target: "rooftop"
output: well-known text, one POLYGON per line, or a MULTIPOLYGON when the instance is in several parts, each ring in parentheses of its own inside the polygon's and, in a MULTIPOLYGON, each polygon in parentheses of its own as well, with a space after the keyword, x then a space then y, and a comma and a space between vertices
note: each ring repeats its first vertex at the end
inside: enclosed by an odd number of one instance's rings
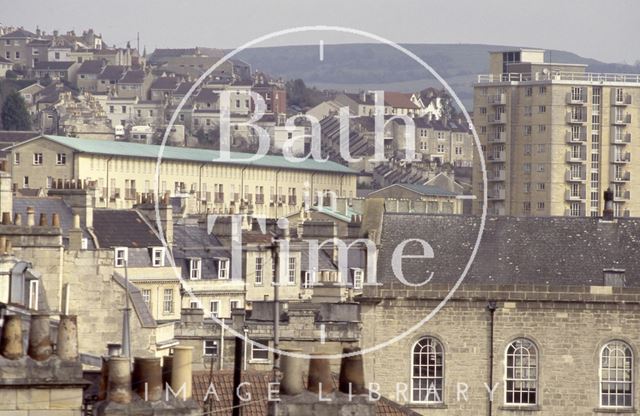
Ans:
POLYGON ((256 155, 250 153, 230 152, 230 160, 220 160, 220 151, 200 148, 177 147, 141 144, 137 143, 121 142, 87 139, 48 135, 35 137, 33 140, 44 138, 82 153, 157 159, 160 155, 163 159, 174 160, 180 160, 205 163, 217 163, 252 166, 270 168, 278 168, 307 171, 319 171, 344 174, 357 174, 357 172, 337 163, 329 161, 322 162, 310 159, 298 163, 290 161, 281 156, 265 155, 254 161, 247 161, 247 159, 256 155))
MULTIPOLYGON (((538 72, 534 73, 503 73, 498 75, 490 74, 481 74, 477 76, 477 84, 488 83, 532 82, 574 82, 597 83, 627 83, 640 84, 640 74, 604 73, 578 72, 553 71, 549 73, 538 72)), ((544 64, 547 65, 559 65, 557 64, 544 64)))

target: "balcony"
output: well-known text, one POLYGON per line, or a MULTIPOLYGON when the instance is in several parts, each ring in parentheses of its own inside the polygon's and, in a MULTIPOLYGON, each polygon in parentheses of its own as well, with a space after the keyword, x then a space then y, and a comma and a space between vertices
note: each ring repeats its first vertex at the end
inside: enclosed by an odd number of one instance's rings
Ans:
POLYGON ((622 126, 627 125, 631 123, 631 114, 614 114, 612 118, 612 124, 616 125, 620 125, 622 126))
POLYGON ((506 132, 489 132, 488 135, 488 141, 492 143, 506 143, 506 132))
POLYGON ((584 188, 581 188, 579 193, 577 194, 573 193, 571 190, 567 189, 565 192, 565 200, 568 201, 585 201, 586 199, 586 193, 584 188))
POLYGON ((575 112, 569 111, 566 115, 566 122, 570 124, 581 124, 585 123, 587 118, 586 115, 586 111, 579 112, 575 112))
POLYGON ((632 104, 632 98, 630 94, 625 94, 619 95, 614 93, 611 95, 612 99, 611 105, 616 106, 627 106, 632 104))
POLYGON ((566 94, 566 103, 569 105, 583 105, 587 104, 587 101, 586 94, 582 93, 577 95, 570 92, 566 94))
POLYGON ((575 132, 569 131, 566 132, 566 142, 569 143, 575 143, 586 142, 586 129, 582 128, 579 132, 575 132))
POLYGON ((261 205, 264 204, 264 194, 256 194, 255 197, 255 202, 257 205, 261 205))
POLYGON ((577 171, 567 170, 565 176, 565 180, 568 182, 582 182, 586 181, 586 171, 584 170, 577 171))
POLYGON ((627 190, 625 191, 621 191, 615 192, 613 197, 614 201, 618 202, 622 202, 629 201, 630 199, 630 192, 631 191, 627 190))
POLYGON ((613 145, 614 144, 627 144, 631 142, 631 133, 615 134, 614 132, 612 140, 613 145))
POLYGON ((487 101, 489 105, 505 105, 506 103, 506 94, 502 93, 503 94, 500 94, 488 96, 487 101))
POLYGON ((125 188, 125 199, 128 200, 136 200, 137 193, 135 188, 125 188))
POLYGON ((505 189, 499 189, 495 190, 489 190, 487 196, 488 200, 505 200, 506 196, 506 192, 505 189))
POLYGON ((614 170, 614 174, 612 176, 612 182, 621 183, 625 183, 630 181, 630 176, 631 178, 630 172, 622 172, 616 173, 614 170))
POLYGON ((502 163, 506 162, 506 155, 504 151, 497 151, 499 152, 495 152, 492 154, 487 155, 487 160, 491 163, 502 163))
POLYGON ((487 177, 488 181, 505 181, 506 179, 506 175, 504 170, 500 170, 496 172, 492 172, 492 171, 487 172, 487 177))
POLYGON ((576 154, 572 151, 567 151, 566 154, 566 162, 573 163, 582 163, 586 161, 586 148, 582 145, 581 148, 580 153, 576 154))
POLYGON ((493 113, 495 114, 489 114, 488 117, 488 123, 491 124, 506 124, 506 118, 507 118, 505 113, 501 113, 497 114, 493 113))
POLYGON ((620 164, 625 164, 630 162, 631 156, 630 152, 622 152, 616 151, 616 149, 617 148, 612 148, 611 162, 613 163, 620 164))

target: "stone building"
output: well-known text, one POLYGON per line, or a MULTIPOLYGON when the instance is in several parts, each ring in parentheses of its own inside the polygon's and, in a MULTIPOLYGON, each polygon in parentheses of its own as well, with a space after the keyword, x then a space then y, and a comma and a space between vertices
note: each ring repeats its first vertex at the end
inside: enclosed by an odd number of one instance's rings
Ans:
POLYGON ((390 340, 416 325, 410 333, 364 356, 367 379, 380 383, 382 394, 423 414, 438 415, 466 415, 471 414, 514 415, 532 411, 540 415, 597 415, 622 412, 634 413, 639 399, 636 358, 640 341, 636 323, 640 316, 640 290, 636 276, 640 267, 637 256, 640 222, 636 219, 544 217, 488 217, 476 257, 463 281, 461 276, 472 254, 481 223, 479 217, 386 213, 383 219, 378 262, 378 279, 382 286, 366 287, 361 298, 363 330, 361 347, 370 348, 390 340), (392 265, 392 258, 400 259, 406 283, 402 283, 392 265), (435 314, 427 323, 421 321, 430 314, 435 314), (491 396, 485 386, 493 386, 491 396))
POLYGON ((97 191, 96 206, 112 208, 130 208, 142 194, 154 192, 157 178, 160 195, 197 195, 198 202, 194 210, 200 214, 212 209, 217 212, 248 211, 268 217, 283 216, 299 210, 306 197, 321 195, 355 196, 356 172, 333 162, 317 162, 310 159, 300 163, 291 162, 282 157, 267 155, 251 162, 243 162, 249 155, 232 152, 230 161, 221 161, 219 151, 195 148, 165 147, 160 154, 160 146, 53 136, 41 136, 11 147, 11 168, 15 188, 51 188, 54 179, 92 181, 97 191), (162 154, 159 179, 155 174, 158 157, 162 154))

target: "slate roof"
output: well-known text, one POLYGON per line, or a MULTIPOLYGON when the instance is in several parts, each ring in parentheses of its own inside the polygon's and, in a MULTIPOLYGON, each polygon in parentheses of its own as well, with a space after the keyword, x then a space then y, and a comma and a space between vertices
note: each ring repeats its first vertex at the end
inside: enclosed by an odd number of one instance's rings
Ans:
MULTIPOLYGON (((26 223, 27 211, 27 207, 33 207, 35 211, 35 217, 38 222, 41 213, 45 213, 50 224, 53 213, 58 213, 65 244, 68 244, 68 231, 73 227, 73 214, 71 208, 62 198, 52 197, 13 197, 13 209, 14 213, 20 213, 24 224, 26 223)), ((87 239, 88 245, 87 249, 94 249, 93 242, 89 234, 83 228, 83 237, 87 239)))
POLYGON ((77 72, 77 74, 94 74, 96 75, 102 72, 103 66, 103 62, 100 60, 88 60, 83 62, 77 72))
POLYGON ((174 224, 174 240, 173 253, 176 266, 182 268, 183 278, 189 279, 189 258, 201 258, 201 273, 202 279, 212 279, 217 278, 218 272, 216 259, 222 258, 231 259, 231 254, 227 249, 223 248, 223 244, 214 234, 207 234, 205 225, 191 224, 174 224))
POLYGON ((174 77, 159 77, 154 80, 150 88, 153 90, 175 90, 179 82, 178 78, 174 77))
POLYGON ((140 248, 157 247, 161 247, 162 243, 149 223, 144 220, 141 214, 134 210, 96 209, 93 216, 93 229, 100 248, 121 247, 140 248))
POLYGON ((34 68, 36 70, 66 70, 74 64, 74 62, 67 62, 47 61, 40 61, 35 63, 34 68))
MULTIPOLYGON (((256 155, 237 152, 230 152, 230 161, 220 161, 220 151, 207 149, 165 146, 162 155, 163 159, 193 161, 205 163, 215 163, 234 164, 308 171, 320 171, 347 174, 358 174, 355 171, 331 161, 321 162, 310 159, 299 163, 289 161, 282 156, 268 155, 263 156, 256 161, 246 162, 246 159, 256 155)), ((37 138, 45 138, 77 151, 85 153, 148 158, 157 159, 160 152, 161 146, 135 143, 109 141, 67 137, 62 136, 44 135, 37 138)))
POLYGON ((185 95, 194 84, 194 82, 181 82, 177 87, 174 93, 174 94, 179 95, 185 95))
POLYGON ((21 28, 9 33, 2 36, 0 36, 0 39, 12 39, 31 38, 35 38, 36 34, 33 33, 24 29, 21 28))
POLYGON ((0 57, 0 63, 9 64, 13 63, 9 60, 3 57, 0 57))
POLYGON ((158 326, 155 320, 152 316, 146 303, 143 298, 139 288, 130 282, 126 285, 127 282, 125 278, 117 272, 114 272, 112 277, 118 284, 124 288, 128 288, 132 307, 139 319, 142 327, 150 327, 152 328, 158 326))
POLYGON ((107 65, 98 76, 98 79, 115 80, 119 80, 126 69, 126 66, 116 65, 107 65))
MULTIPOLYGON (((205 371, 194 372, 192 379, 193 398, 204 408, 204 400, 211 382, 215 388, 219 399, 214 401, 213 412, 217 415, 231 415, 233 407, 233 370, 222 370, 213 372, 205 371)), ((243 371, 241 375, 241 381, 247 383, 245 392, 250 393, 252 399, 246 402, 242 402, 240 414, 244 416, 262 416, 268 413, 268 395, 269 386, 272 376, 272 372, 266 371, 243 371)), ((418 416, 419 414, 382 396, 376 403, 375 415, 383 416, 418 416)), ((333 374, 334 389, 338 389, 337 375, 333 374)), ((303 382, 306 386, 306 376, 303 382)))
POLYGON ((215 90, 210 88, 203 88, 196 94, 194 94, 193 98, 195 102, 217 102, 219 99, 219 90, 215 90))
POLYGON ((457 194, 441 188, 433 186, 410 183, 396 183, 388 186, 375 191, 369 192, 368 197, 375 198, 377 193, 383 190, 388 190, 389 188, 400 187, 405 188, 411 191, 421 195, 428 196, 434 196, 455 197, 457 194))
MULTIPOLYGON (((620 218, 613 222, 608 222, 592 217, 520 217, 499 216, 487 217, 485 231, 475 259, 465 279, 465 284, 532 284, 556 286, 589 286, 603 284, 603 269, 625 269, 627 287, 640 287, 640 258, 637 254, 640 250, 640 218, 620 218)), ((384 213, 378 264, 378 281, 385 283, 396 281, 390 265, 394 249, 403 241, 414 238, 425 239, 434 249, 434 259, 404 259, 402 264, 405 277, 409 282, 422 282, 433 271, 432 283, 454 283, 460 276, 472 252, 480 224, 480 217, 472 216, 433 214, 408 214, 384 213)), ((407 244, 404 254, 423 254, 416 244, 407 244)))
POLYGON ((122 84, 140 84, 144 82, 145 76, 145 70, 128 70, 120 80, 119 83, 122 84))

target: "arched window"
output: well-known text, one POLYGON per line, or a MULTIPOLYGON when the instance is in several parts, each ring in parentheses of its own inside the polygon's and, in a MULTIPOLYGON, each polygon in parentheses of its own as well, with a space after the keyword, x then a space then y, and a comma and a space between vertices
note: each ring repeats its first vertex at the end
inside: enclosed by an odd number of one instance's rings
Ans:
POLYGON ((612 341, 603 346, 600 357, 600 406, 605 407, 628 408, 632 407, 633 387, 633 354, 629 345, 621 341, 612 341))
POLYGON ((506 356, 505 399, 506 404, 515 405, 535 405, 537 401, 538 359, 538 353, 535 344, 531 341, 524 338, 513 340, 506 349, 506 356))
POLYGON ((436 339, 432 337, 426 337, 421 339, 415 344, 412 354, 413 363, 412 367, 412 401, 424 403, 443 403, 444 360, 444 356, 442 344, 436 339))

